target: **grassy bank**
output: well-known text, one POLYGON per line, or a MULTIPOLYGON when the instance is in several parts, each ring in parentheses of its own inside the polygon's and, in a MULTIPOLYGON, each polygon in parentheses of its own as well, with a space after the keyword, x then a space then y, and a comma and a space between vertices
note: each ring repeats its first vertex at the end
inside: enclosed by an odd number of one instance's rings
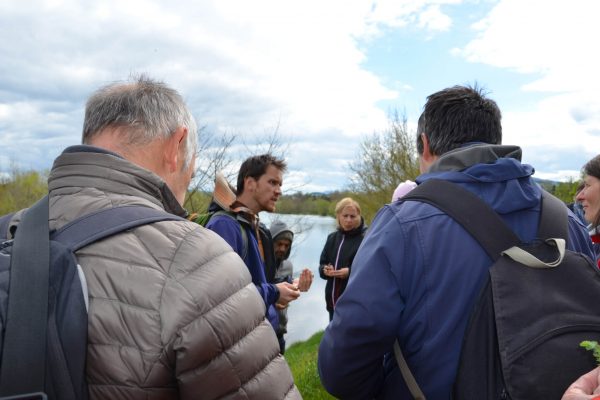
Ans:
POLYGON ((285 357, 289 364, 296 384, 305 400, 336 399, 327 393, 321 384, 317 369, 317 359, 318 347, 323 333, 321 330, 306 341, 295 343, 288 348, 285 353, 285 357))

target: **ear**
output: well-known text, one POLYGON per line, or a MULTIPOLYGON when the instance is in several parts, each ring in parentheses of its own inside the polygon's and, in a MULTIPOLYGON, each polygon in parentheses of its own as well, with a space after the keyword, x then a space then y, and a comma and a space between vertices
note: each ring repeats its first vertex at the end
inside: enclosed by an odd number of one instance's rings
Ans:
POLYGON ((433 157, 433 156, 430 149, 429 142, 427 135, 425 133, 421 133, 421 138, 423 145, 423 152, 421 156, 426 162, 430 162, 433 157))
POLYGON ((182 150, 185 145, 185 141, 187 137, 188 133, 187 128, 183 127, 178 127, 175 131, 166 141, 164 148, 164 161, 168 172, 172 173, 177 171, 179 167, 180 156, 182 156, 182 150))
POLYGON ((434 155, 431 151, 428 138, 425 133, 421 133, 420 136, 423 146, 423 152, 419 156, 420 172, 424 174, 428 170, 430 165, 439 157, 434 155))
POLYGON ((244 192, 252 193, 255 191, 257 183, 256 179, 255 179, 252 177, 246 177, 244 180, 244 192))

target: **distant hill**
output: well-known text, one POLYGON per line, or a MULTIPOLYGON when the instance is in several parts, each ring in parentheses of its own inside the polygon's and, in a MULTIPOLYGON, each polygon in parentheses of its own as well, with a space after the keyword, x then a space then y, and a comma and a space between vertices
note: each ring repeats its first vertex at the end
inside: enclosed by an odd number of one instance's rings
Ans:
POLYGON ((579 180, 575 181, 562 182, 558 181, 550 180, 545 179, 533 178, 535 182, 539 184, 543 188, 550 193, 554 195, 566 203, 572 203, 576 193, 576 190, 580 182, 579 180))
POLYGON ((562 182, 552 180, 536 178, 534 176, 533 180, 541 186, 547 190, 555 187, 562 182))

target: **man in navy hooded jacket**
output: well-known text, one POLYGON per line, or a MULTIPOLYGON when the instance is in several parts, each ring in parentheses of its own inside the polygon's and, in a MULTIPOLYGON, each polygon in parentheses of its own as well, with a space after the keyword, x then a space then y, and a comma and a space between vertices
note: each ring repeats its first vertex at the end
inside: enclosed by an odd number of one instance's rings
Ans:
POLYGON ((265 303, 267 318, 276 332, 279 326, 276 306, 283 307, 300 296, 300 292, 297 286, 291 283, 283 282, 273 284, 275 273, 275 264, 272 240, 269 230, 258 220, 260 211, 274 212, 276 203, 281 195, 281 187, 283 183, 283 174, 286 169, 286 162, 269 154, 261 154, 247 158, 240 167, 237 180, 237 193, 236 200, 229 206, 236 218, 218 213, 210 219, 206 227, 222 237, 244 261, 251 275, 252 280, 265 303), (241 229, 245 230, 247 241, 245 241, 241 229))
MULTIPOLYGON (((378 212, 354 260, 353 273, 345 292, 337 304, 332 322, 326 330, 319 349, 319 372, 325 388, 335 396, 344 399, 412 399, 393 355, 393 342, 398 340, 411 371, 428 400, 450 399, 458 365, 462 342, 470 312, 485 281, 492 262, 478 243, 456 222, 437 208, 421 202, 407 201, 386 205, 378 212)), ((534 168, 520 162, 521 150, 518 146, 502 146, 501 113, 494 101, 485 97, 477 88, 455 86, 430 95, 418 122, 417 143, 421 174, 417 179, 418 184, 432 178, 448 180, 470 190, 491 206, 524 242, 531 241, 537 233, 541 191, 532 178, 534 168)), ((569 234, 567 247, 594 257, 584 226, 569 212, 569 234)))

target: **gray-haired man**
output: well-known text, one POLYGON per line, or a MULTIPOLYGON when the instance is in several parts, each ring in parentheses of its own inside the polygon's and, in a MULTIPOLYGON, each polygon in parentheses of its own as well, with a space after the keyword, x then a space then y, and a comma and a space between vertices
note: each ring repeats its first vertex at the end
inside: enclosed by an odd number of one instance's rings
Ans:
MULTIPOLYGON (((189 399, 246 398, 263 399, 300 398, 285 360, 280 356, 276 338, 269 324, 264 318, 264 306, 242 261, 223 240, 210 231, 188 221, 163 221, 142 226, 94 243, 77 252, 78 261, 84 271, 89 293, 87 379, 91 399, 189 399)), ((67 148, 55 161, 49 178, 50 228, 58 228, 83 215, 99 210, 124 205, 140 205, 183 216, 187 214, 182 206, 194 169, 196 146, 196 123, 180 95, 164 84, 142 77, 134 81, 109 85, 96 91, 87 102, 83 132, 82 145, 67 148)))

